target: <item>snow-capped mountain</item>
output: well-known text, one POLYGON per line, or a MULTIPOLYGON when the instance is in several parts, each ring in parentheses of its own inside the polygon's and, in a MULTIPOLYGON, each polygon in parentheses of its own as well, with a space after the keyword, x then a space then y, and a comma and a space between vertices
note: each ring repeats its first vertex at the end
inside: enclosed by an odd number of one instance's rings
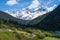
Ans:
POLYGON ((51 10, 48 10, 48 9, 44 7, 39 7, 41 8, 37 8, 33 11, 28 8, 25 9, 20 11, 15 10, 10 13, 9 11, 10 16, 11 15, 17 18, 25 20, 31 20, 35 18, 44 14, 45 14, 51 10))

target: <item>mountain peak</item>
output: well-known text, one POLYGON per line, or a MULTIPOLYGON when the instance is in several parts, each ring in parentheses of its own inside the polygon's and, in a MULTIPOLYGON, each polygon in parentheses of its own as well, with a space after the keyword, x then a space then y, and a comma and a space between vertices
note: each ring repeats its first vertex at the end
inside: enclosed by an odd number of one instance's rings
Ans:
POLYGON ((25 8, 22 10, 21 11, 15 10, 10 13, 9 14, 17 18, 25 20, 30 20, 34 19, 39 16, 43 15, 51 11, 47 9, 50 9, 48 8, 47 8, 43 6, 38 8, 37 8, 32 11, 31 9, 27 8, 25 8))

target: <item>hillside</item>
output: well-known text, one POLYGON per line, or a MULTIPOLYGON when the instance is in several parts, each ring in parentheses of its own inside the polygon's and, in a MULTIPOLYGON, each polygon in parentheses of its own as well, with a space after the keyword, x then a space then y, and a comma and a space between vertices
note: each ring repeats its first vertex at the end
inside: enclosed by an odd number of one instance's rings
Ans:
MULTIPOLYGON (((17 24, 19 23, 15 24, 15 22, 11 21, 13 22, 5 20, 0 18, 0 40, 60 40, 60 34, 55 33, 57 32, 51 31, 46 31, 38 29, 30 28, 31 27, 26 28, 21 28, 21 26, 20 27, 16 27, 19 26, 17 24)), ((24 25, 22 25, 22 27, 24 27, 24 25)))
POLYGON ((27 20, 24 20, 16 18, 10 15, 9 14, 2 11, 0 11, 0 18, 4 18, 2 19, 6 20, 10 21, 9 20, 18 22, 18 23, 22 24, 26 24, 30 21, 27 20))
POLYGON ((29 25, 32 26, 34 26, 39 29, 52 30, 60 30, 60 4, 57 8, 50 12, 42 16, 40 16, 35 19, 31 21, 30 21, 29 25))

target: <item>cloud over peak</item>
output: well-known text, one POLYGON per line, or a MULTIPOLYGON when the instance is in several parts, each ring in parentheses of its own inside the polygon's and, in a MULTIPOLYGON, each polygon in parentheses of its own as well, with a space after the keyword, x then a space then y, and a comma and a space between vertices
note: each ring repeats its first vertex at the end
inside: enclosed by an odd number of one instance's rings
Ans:
POLYGON ((39 4, 40 4, 38 0, 33 0, 30 6, 27 7, 30 9, 35 8, 39 6, 39 4))
POLYGON ((16 4, 18 4, 17 0, 8 0, 6 3, 6 5, 12 6, 16 4))

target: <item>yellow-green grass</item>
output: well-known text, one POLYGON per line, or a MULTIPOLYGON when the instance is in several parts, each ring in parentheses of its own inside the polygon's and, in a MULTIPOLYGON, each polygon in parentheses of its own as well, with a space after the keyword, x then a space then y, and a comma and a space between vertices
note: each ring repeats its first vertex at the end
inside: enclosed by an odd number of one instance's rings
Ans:
POLYGON ((42 40, 60 40, 59 38, 47 37, 46 37, 42 40))
POLYGON ((0 40, 17 40, 17 39, 13 33, 9 32, 0 32, 0 40))

